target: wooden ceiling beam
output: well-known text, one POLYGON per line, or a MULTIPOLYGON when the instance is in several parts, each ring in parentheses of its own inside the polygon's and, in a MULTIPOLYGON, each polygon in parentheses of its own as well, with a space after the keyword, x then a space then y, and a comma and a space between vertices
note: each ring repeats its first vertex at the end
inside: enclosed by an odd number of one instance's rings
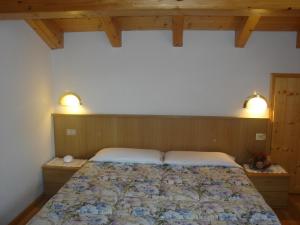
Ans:
POLYGON ((114 18, 106 16, 102 17, 101 18, 102 26, 104 31, 105 31, 108 38, 110 42, 113 47, 121 47, 122 45, 122 35, 120 27, 118 25, 114 19, 114 18))
POLYGON ((296 47, 299 48, 300 48, 300 31, 297 32, 297 36, 296 47))
POLYGON ((59 19, 94 18, 98 18, 102 16, 109 16, 113 17, 122 16, 173 16, 177 15, 192 16, 243 16, 260 15, 266 17, 300 17, 300 9, 284 10, 255 9, 233 10, 222 10, 200 9, 171 9, 163 10, 165 9, 149 10, 115 10, 111 9, 106 11, 98 10, 88 10, 70 11, 36 12, 0 12, 0 20, 9 20, 32 19, 59 19))
POLYGON ((164 9, 193 9, 191 8, 200 9, 250 9, 248 8, 257 9, 300 9, 300 4, 299 0, 261 0, 257 1, 249 0, 238 1, 234 0, 189 0, 181 1, 163 0, 159 1, 139 0, 106 0, 104 1, 88 0, 28 0, 24 1, 10 0, 1 0, 0 5, 0 12, 26 12, 30 11, 32 12, 67 11, 90 10, 103 10, 103 11, 112 9, 119 10, 134 10, 138 9, 141 10, 145 9, 149 10, 164 9))
POLYGON ((246 44, 252 32, 255 28, 259 21, 261 17, 262 16, 256 15, 252 16, 249 16, 239 30, 236 31, 236 35, 235 46, 241 48, 243 48, 246 44))
POLYGON ((173 16, 172 19, 172 24, 173 42, 173 46, 176 47, 182 47, 183 45, 183 39, 184 21, 184 16, 173 16))
POLYGON ((107 0, 103 1, 89 0, 25 0, 20 1, 14 0, 0 0, 0 18, 5 19, 24 19, 69 18, 80 18, 106 16, 128 16, 173 15, 221 15, 244 16, 249 16, 254 14, 258 14, 264 16, 271 16, 275 14, 289 15, 296 15, 300 16, 300 0, 259 0, 261 1, 245 0, 240 1, 232 0, 186 0, 182 1, 168 0, 155 1, 143 0, 107 0))
POLYGON ((51 49, 56 49, 63 48, 64 44, 64 36, 63 32, 60 28, 54 21, 50 20, 42 20, 36 19, 38 20, 26 20, 26 21, 33 29, 45 42, 51 49))
MULTIPOLYGON (((240 28, 243 17, 223 16, 184 16, 184 30, 232 30, 234 31, 240 28)), ((172 17, 168 16, 144 16, 140 17, 114 17, 114 18, 122 31, 143 30, 172 30, 172 17)), ((289 17, 262 17, 255 28, 255 31, 292 31, 296 32, 300 30, 300 20, 289 17)), ((78 32, 103 31, 102 26, 99 22, 99 18, 83 18, 79 19, 56 19, 55 22, 61 27, 64 32, 78 32)))

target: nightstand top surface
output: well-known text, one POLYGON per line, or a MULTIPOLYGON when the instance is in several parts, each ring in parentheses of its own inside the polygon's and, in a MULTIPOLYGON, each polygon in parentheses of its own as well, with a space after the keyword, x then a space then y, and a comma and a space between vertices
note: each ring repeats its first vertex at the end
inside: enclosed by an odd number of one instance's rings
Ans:
POLYGON ((289 176, 288 172, 282 167, 280 165, 276 164, 272 165, 268 168, 267 169, 262 171, 251 169, 248 164, 244 164, 243 167, 247 175, 254 176, 289 176))
POLYGON ((73 161, 68 163, 65 163, 63 160, 63 158, 55 158, 44 164, 43 168, 55 168, 72 169, 78 169, 82 167, 87 161, 88 160, 82 159, 73 159, 73 161))

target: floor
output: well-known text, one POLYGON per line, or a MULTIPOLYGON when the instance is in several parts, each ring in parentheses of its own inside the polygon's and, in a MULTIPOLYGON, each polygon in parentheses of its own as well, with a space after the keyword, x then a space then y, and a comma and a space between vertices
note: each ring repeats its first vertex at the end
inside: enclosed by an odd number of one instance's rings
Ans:
POLYGON ((289 207, 285 209, 280 209, 274 210, 279 218, 282 224, 283 225, 300 225, 300 195, 289 195, 289 207))
POLYGON ((37 213, 50 198, 44 195, 42 195, 29 206, 18 216, 10 223, 7 225, 26 225, 27 222, 37 213))
MULTIPOLYGON (((282 224, 283 225, 300 225, 300 195, 289 195, 289 207, 284 209, 275 209, 275 211, 279 218, 282 224)), ((19 220, 17 221, 19 222, 13 225, 25 225, 30 219, 32 217, 36 214, 43 205, 47 202, 48 199, 49 198, 45 197, 40 200, 38 204, 31 208, 31 211, 27 212, 27 214, 19 220)))

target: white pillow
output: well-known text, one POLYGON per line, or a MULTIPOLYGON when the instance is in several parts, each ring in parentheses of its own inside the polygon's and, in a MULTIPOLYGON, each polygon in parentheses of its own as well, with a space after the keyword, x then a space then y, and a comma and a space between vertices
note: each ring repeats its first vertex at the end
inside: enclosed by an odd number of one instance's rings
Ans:
POLYGON ((162 164, 162 161, 163 155, 159 150, 147 149, 122 148, 104 148, 95 154, 95 156, 90 159, 90 161, 109 162, 120 162, 139 163, 145 163, 162 164))
POLYGON ((216 166, 235 167, 240 167, 233 159, 232 157, 225 153, 219 152, 206 152, 186 151, 170 151, 165 154, 165 158, 164 163, 167 164, 172 164, 189 165, 210 166, 216 166))

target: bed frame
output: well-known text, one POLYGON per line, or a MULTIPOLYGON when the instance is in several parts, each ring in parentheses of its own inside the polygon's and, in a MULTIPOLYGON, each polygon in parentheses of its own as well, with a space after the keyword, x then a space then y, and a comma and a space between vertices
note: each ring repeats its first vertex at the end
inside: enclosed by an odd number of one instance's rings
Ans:
POLYGON ((54 125, 55 151, 57 157, 62 157, 65 155, 70 154, 77 158, 89 158, 102 148, 109 147, 121 147, 144 148, 158 149, 163 151, 174 150, 215 151, 224 152, 235 156, 238 162, 242 163, 248 159, 251 152, 262 151, 267 151, 269 144, 268 131, 269 119, 257 119, 222 117, 192 116, 164 116, 142 115, 81 115, 59 114, 53 114, 54 125), (256 140, 256 133, 265 133, 268 139, 260 141, 256 140))

